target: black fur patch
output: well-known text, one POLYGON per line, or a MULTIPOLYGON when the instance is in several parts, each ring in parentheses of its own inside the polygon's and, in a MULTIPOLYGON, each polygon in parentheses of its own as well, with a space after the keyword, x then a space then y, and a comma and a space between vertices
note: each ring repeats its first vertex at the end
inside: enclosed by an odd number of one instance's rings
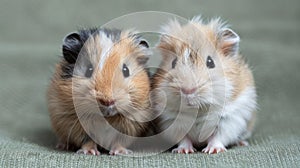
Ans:
POLYGON ((88 40, 88 38, 92 36, 98 29, 96 28, 92 28, 90 29, 80 30, 77 32, 72 33, 65 37, 64 42, 62 48, 63 56, 67 62, 71 64, 75 64, 79 53, 80 53, 81 49, 86 41, 88 40))
POLYGON ((108 37, 113 41, 111 42, 118 42, 120 39, 121 34, 121 30, 119 29, 112 29, 102 28, 104 29, 99 29, 104 32, 107 36, 108 37))
MULTIPOLYGON (((62 72, 61 76, 64 80, 65 79, 73 77, 73 73, 75 64, 77 59, 80 52, 84 55, 85 50, 81 51, 81 50, 84 45, 84 44, 90 37, 94 37, 101 32, 103 32, 107 37, 111 39, 113 43, 116 43, 120 41, 122 31, 118 29, 96 28, 91 28, 89 29, 83 29, 79 30, 76 32, 72 33, 65 37, 64 42, 62 48, 63 57, 65 61, 62 62, 62 72)), ((128 34, 135 39, 136 45, 138 45, 147 48, 149 47, 149 44, 143 39, 142 39, 140 35, 136 34, 128 34)), ((148 57, 146 56, 142 57, 137 58, 138 63, 143 64, 147 63, 148 57)))
POLYGON ((62 63, 62 71, 61 78, 66 79, 71 78, 73 75, 74 65, 76 64, 62 63))
POLYGON ((64 58, 66 62, 63 62, 62 65, 62 72, 61 77, 64 79, 70 78, 73 76, 73 72, 76 61, 79 54, 84 44, 88 39, 90 37, 99 29, 96 28, 92 28, 90 29, 86 29, 80 30, 76 33, 73 33, 65 37, 63 46, 62 47, 63 58, 64 58))

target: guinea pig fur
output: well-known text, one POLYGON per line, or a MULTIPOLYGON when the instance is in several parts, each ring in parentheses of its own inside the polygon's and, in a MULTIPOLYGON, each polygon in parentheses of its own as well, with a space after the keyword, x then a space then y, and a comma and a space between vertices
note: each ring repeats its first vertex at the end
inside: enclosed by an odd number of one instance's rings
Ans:
POLYGON ((218 18, 205 22, 199 17, 194 17, 189 23, 182 25, 176 21, 172 21, 163 27, 160 41, 157 47, 161 52, 163 59, 158 70, 153 78, 153 94, 152 99, 155 111, 161 114, 159 120, 159 127, 165 138, 178 144, 177 148, 173 149, 173 152, 180 153, 193 153, 195 150, 194 146, 201 146, 206 145, 202 152, 211 154, 225 151, 228 145, 236 144, 247 145, 245 139, 249 137, 253 128, 257 105, 256 100, 256 91, 253 76, 251 71, 239 53, 239 44, 240 40, 239 36, 218 18), (177 119, 176 124, 171 124, 177 119), (179 113, 182 117, 177 117, 179 113), (174 107, 180 105, 178 108, 174 107))
POLYGON ((148 120, 151 116, 149 96, 150 88, 150 82, 145 67, 149 54, 148 44, 135 31, 99 28, 93 28, 80 30, 69 34, 64 38, 62 48, 63 57, 57 65, 47 93, 48 105, 51 121, 54 131, 59 140, 58 146, 65 149, 72 147, 79 149, 77 152, 86 154, 99 155, 98 146, 102 144, 110 150, 110 154, 127 154, 131 152, 127 147, 133 142, 122 138, 121 134, 135 137, 142 136, 148 131, 148 120))

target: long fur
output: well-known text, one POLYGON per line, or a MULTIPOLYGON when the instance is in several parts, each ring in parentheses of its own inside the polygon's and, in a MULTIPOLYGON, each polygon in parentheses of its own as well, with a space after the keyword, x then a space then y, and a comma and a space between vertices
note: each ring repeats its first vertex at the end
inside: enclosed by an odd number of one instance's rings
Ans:
POLYGON ((56 69, 50 84, 47 95, 49 112, 53 128, 60 142, 67 148, 71 146, 84 149, 88 146, 95 149, 96 143, 109 150, 113 150, 117 146, 127 147, 133 142, 126 140, 126 136, 140 137, 147 132, 148 124, 152 114, 149 110, 150 104, 148 99, 150 90, 150 83, 147 73, 144 68, 144 65, 139 63, 139 58, 148 57, 147 47, 139 45, 140 37, 136 36, 137 32, 105 29, 88 29, 86 30, 81 30, 76 34, 72 34, 67 36, 63 45, 64 51, 64 58, 56 65, 56 69), (105 100, 115 99, 114 116, 103 116, 99 107, 98 99, 105 100), (130 71, 130 75, 127 79, 123 77, 122 70, 123 63, 127 65, 130 71), (89 66, 93 67, 93 73, 89 78, 84 75, 89 66), (73 63, 69 57, 76 59, 76 63, 73 63))
POLYGON ((153 85, 154 95, 152 98, 155 103, 155 111, 162 113, 159 120, 161 131, 168 129, 168 131, 164 131, 166 139, 177 143, 182 141, 177 149, 181 147, 186 147, 186 138, 190 139, 194 146, 198 146, 206 143, 207 145, 203 152, 213 153, 225 150, 226 146, 236 143, 247 138, 251 134, 256 108, 256 94, 254 82, 251 71, 243 60, 238 50, 239 38, 227 25, 218 18, 205 22, 199 17, 195 17, 189 23, 182 25, 175 20, 162 27, 163 34, 157 47, 161 52, 163 59, 159 69, 155 75, 153 85), (214 61, 216 67, 212 69, 206 67, 207 56, 211 56, 214 61), (187 95, 181 92, 181 88, 198 88, 195 93, 187 95), (176 67, 172 70, 171 63, 175 59, 177 59, 176 67))

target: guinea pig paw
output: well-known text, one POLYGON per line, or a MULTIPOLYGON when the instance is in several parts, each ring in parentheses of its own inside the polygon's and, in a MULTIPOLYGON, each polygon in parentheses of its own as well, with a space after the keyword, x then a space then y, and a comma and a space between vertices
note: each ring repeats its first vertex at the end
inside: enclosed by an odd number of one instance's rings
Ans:
POLYGON ((79 154, 92 155, 100 155, 100 152, 96 149, 80 149, 75 153, 79 154))
POLYGON ((178 147, 172 150, 172 153, 178 153, 185 154, 197 152, 196 151, 195 147, 194 149, 193 146, 188 146, 190 147, 178 147))
POLYGON ((238 146, 248 146, 249 144, 246 140, 242 140, 238 142, 235 144, 238 146))
POLYGON ((110 150, 109 154, 112 155, 128 155, 133 153, 134 152, 130 150, 123 147, 120 147, 110 150))
POLYGON ((222 145, 217 145, 219 146, 215 145, 209 145, 201 151, 204 153, 212 154, 216 154, 218 153, 227 151, 227 149, 222 145))
POLYGON ((67 145, 65 143, 59 142, 57 143, 55 148, 59 150, 66 150, 67 149, 67 145))

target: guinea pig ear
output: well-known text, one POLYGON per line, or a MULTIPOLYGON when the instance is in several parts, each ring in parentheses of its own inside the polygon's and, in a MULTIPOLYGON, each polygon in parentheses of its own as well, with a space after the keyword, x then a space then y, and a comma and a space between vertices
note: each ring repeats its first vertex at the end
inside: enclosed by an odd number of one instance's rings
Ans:
MULTIPOLYGON (((144 54, 146 55, 138 56, 137 58, 137 62, 141 65, 145 65, 147 62, 149 58, 148 55, 148 53, 144 54)), ((149 45, 147 41, 143 39, 139 39, 138 44, 140 47, 148 49, 149 47, 149 45)), ((147 50, 146 52, 148 52, 147 50)))
POLYGON ((79 53, 83 45, 80 35, 78 32, 73 32, 69 34, 63 39, 63 44, 62 48, 63 56, 66 61, 71 64, 74 64, 76 61, 79 53))
POLYGON ((240 38, 237 33, 236 33, 232 30, 228 28, 223 28, 218 34, 218 47, 222 52, 225 56, 234 56, 238 54, 239 50, 239 46, 240 38))
POLYGON ((142 38, 139 42, 139 46, 147 48, 149 48, 149 45, 147 41, 143 39, 142 38))

